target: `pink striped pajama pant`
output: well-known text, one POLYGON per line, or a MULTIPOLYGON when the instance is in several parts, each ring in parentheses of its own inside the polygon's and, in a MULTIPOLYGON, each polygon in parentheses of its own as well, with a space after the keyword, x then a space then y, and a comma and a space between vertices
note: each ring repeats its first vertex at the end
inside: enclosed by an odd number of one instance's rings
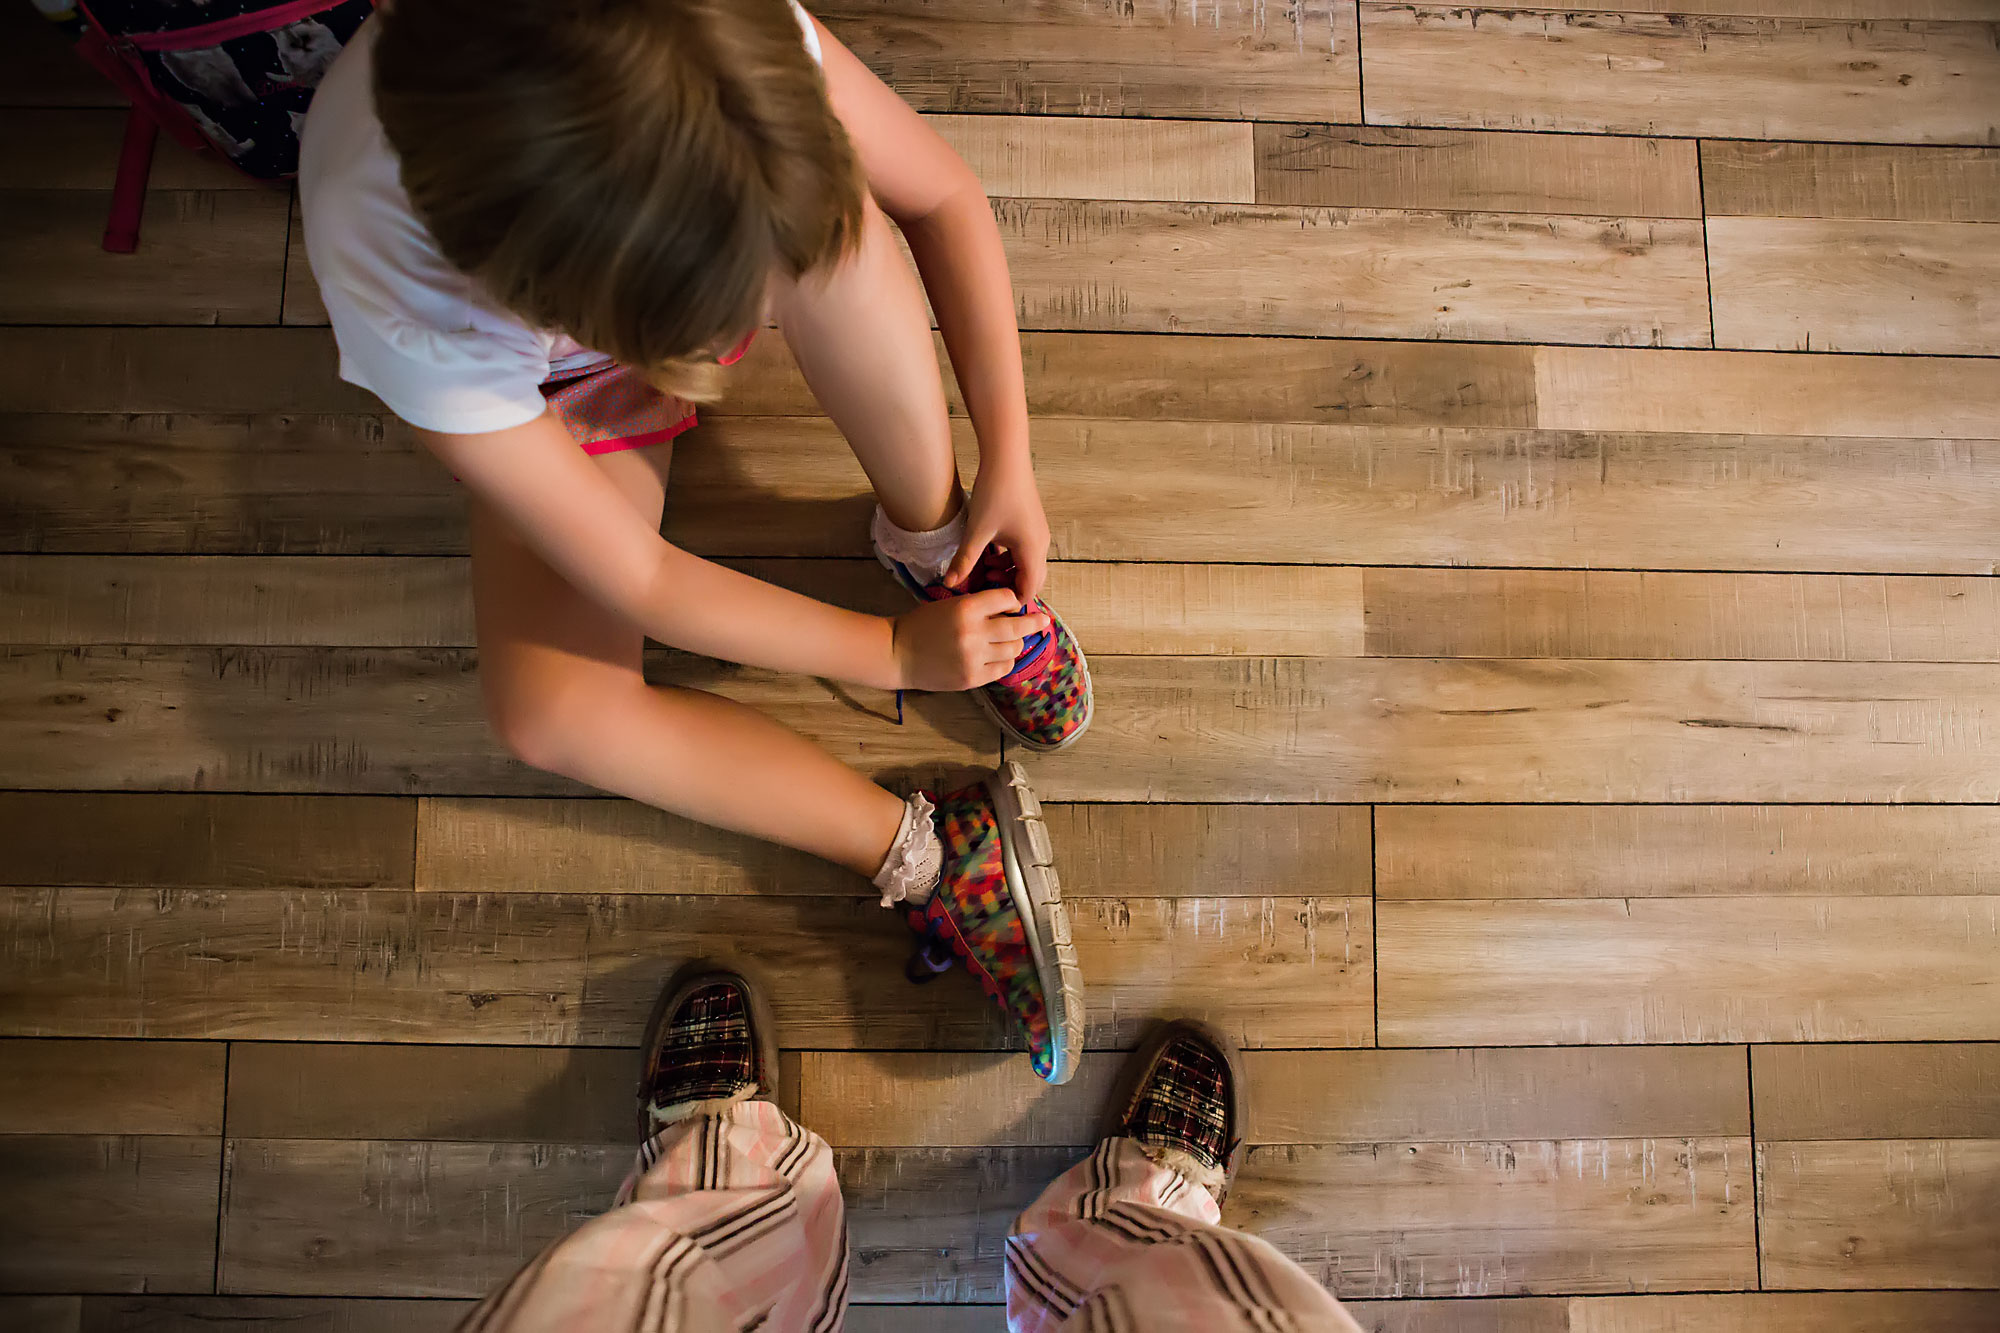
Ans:
MULTIPOLYGON (((829 1147, 768 1103, 752 1101, 670 1127, 645 1144, 614 1208, 551 1246, 466 1317, 460 1333, 746 1333, 838 1333, 844 1322, 848 1260, 842 1199, 829 1147)), ((1266 1242, 1220 1226, 1212 1197, 1149 1159, 1132 1139, 1109 1139, 1054 1183, 1018 1218, 1006 1247, 1007 1321, 1016 1333, 1361 1333, 1324 1289, 1266 1242)))

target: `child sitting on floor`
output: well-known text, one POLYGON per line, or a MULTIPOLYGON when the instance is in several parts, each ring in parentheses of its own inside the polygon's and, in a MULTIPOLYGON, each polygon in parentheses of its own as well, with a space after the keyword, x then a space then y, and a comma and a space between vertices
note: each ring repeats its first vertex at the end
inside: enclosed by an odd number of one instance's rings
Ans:
POLYGON ((615 0, 493 5, 481 0, 394 0, 356 38, 322 83, 302 134, 301 185, 307 248, 339 345, 342 377, 378 395, 467 488, 482 691, 495 732, 525 762, 691 818, 801 848, 869 876, 921 936, 913 975, 961 959, 1026 1033, 1035 1072, 1055 1083, 1072 1074, 1084 1031, 1075 957, 1033 795, 1016 765, 958 793, 897 797, 758 712, 701 690, 648 687, 640 672, 643 638, 731 661, 887 689, 976 690, 1007 735, 1036 751, 1067 746, 1090 724, 1086 662, 1061 621, 1039 600, 1049 536, 1034 477, 1011 284, 988 201, 964 162, 848 50, 788 0, 615 0), (835 608, 693 556, 658 535, 672 441, 766 319, 775 319, 813 392, 849 441, 875 490, 874 550, 917 607, 892 619, 835 608), (981 451, 971 496, 962 492, 923 298, 929 292, 981 451), (888 220, 901 226, 924 279, 921 289, 898 254, 888 220))

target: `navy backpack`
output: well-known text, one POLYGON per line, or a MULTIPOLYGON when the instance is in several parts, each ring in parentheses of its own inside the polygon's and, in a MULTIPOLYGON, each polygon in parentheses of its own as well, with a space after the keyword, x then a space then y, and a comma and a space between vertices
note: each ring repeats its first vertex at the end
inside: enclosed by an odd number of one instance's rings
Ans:
MULTIPOLYGON (((161 129, 194 149, 215 151, 255 178, 284 181, 297 173, 299 127, 320 79, 375 6, 372 0, 72 0, 73 11, 47 14, 77 33, 79 54, 114 82, 131 102, 104 241, 106 250, 125 253, 136 247, 153 147, 161 129)), ((45 13, 65 0, 37 0, 45 13)))

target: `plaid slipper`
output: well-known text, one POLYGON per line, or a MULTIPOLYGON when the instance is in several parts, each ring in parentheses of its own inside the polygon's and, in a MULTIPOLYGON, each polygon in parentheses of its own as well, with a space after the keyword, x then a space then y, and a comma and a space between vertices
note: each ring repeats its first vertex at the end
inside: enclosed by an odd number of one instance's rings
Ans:
MULTIPOLYGON (((1089 727, 1093 714, 1093 696, 1086 659, 1062 620, 1039 598, 1032 607, 1050 616, 1051 627, 1028 638, 1008 675, 978 690, 978 696, 1004 732, 1030 749, 1047 752, 1062 749, 1076 741, 1089 727)), ((924 584, 908 567, 877 550, 878 559, 917 601, 934 601, 998 587, 1014 588, 1017 574, 1012 558, 988 546, 962 588, 948 588, 940 580, 924 584)))
POLYGON ((643 1047, 639 1101, 641 1133, 649 1137, 663 1125, 683 1118, 697 1103, 734 1100, 748 1095, 770 1100, 776 1097, 778 1064, 774 1030, 762 1000, 743 976, 711 962, 697 962, 682 968, 666 985, 650 1020, 643 1047))
POLYGON ((943 879, 926 904, 908 909, 906 919, 921 941, 912 962, 911 979, 921 981, 959 961, 1026 1036, 1033 1072, 1053 1085, 1069 1081, 1080 1055, 1085 1023, 1080 972, 1040 807, 1019 765, 1010 763, 984 783, 935 798, 937 826, 944 850, 943 879))
POLYGON ((1241 1081, 1228 1042, 1211 1029, 1188 1021, 1175 1021, 1162 1028, 1128 1064, 1124 1094, 1113 1102, 1113 1135, 1138 1140, 1152 1156, 1209 1191, 1220 1205, 1238 1164, 1246 1115, 1241 1081))

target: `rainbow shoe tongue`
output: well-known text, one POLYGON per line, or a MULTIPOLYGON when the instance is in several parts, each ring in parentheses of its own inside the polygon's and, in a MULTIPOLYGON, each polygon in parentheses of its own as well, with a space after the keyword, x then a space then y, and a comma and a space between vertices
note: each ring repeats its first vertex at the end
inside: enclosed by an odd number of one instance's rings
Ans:
POLYGON ((1073 1073, 1082 1038, 1082 989, 1066 914, 1052 866, 1048 865, 1046 832, 1037 837, 1041 814, 1018 766, 1009 765, 996 780, 938 797, 935 817, 946 855, 942 882, 925 905, 907 910, 906 921, 920 939, 907 971, 912 980, 929 980, 958 962, 1026 1036, 1031 1065, 1038 1076, 1053 1083, 1064 1083, 1073 1073))

